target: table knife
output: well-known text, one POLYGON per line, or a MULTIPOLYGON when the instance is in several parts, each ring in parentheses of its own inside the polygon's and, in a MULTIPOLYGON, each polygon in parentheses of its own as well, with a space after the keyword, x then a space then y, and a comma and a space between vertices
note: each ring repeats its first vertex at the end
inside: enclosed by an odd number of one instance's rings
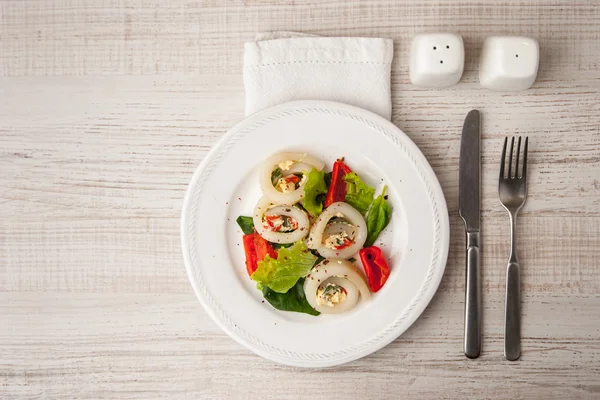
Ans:
POLYGON ((465 315, 464 352, 468 358, 477 358, 480 354, 481 348, 482 306, 481 302, 480 261, 480 138, 481 129, 480 124, 480 114, 478 110, 473 110, 468 113, 464 122, 461 138, 459 169, 459 213, 465 224, 466 232, 466 260, 465 315))

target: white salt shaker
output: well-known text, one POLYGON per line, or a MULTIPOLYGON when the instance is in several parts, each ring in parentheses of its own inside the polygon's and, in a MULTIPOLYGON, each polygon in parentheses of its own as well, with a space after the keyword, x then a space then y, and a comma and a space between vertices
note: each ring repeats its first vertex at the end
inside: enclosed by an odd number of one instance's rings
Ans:
POLYGON ((431 33, 416 35, 413 39, 410 54, 410 79, 413 84, 424 87, 441 88, 451 86, 457 83, 460 79, 463 73, 464 67, 464 46, 462 37, 460 35, 451 33, 431 33))
POLYGON ((484 42, 480 58, 479 77, 481 85, 489 89, 501 91, 516 91, 528 89, 533 84, 536 79, 539 61, 539 46, 537 41, 533 38, 518 36, 489 36, 484 42))

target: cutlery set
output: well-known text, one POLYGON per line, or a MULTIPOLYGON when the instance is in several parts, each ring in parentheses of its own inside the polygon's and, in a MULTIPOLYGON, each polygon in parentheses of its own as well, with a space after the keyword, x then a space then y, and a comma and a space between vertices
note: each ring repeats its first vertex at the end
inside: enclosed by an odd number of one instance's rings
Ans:
MULTIPOLYGON (((481 120, 479 110, 473 110, 468 113, 463 126, 460 151, 459 174, 459 213, 465 224, 466 232, 466 278, 464 352, 468 358, 478 358, 481 352, 482 336, 481 332, 482 322, 480 233, 480 194, 481 120)), ((500 165, 498 191, 501 204, 509 213, 511 229, 511 247, 507 270, 506 286, 505 315, 504 357, 511 361, 517 360, 520 356, 520 268, 516 252, 516 216, 526 201, 527 189, 527 161, 528 137, 523 142, 520 136, 515 142, 514 136, 510 141, 510 149, 508 149, 509 139, 505 138, 500 165)))

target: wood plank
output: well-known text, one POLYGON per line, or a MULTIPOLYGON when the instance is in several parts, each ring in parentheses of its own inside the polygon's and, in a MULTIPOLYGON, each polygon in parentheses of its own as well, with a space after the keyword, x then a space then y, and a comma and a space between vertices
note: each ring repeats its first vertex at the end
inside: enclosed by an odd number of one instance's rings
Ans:
MULTIPOLYGON (((98 207, 135 208, 141 196, 162 191, 165 201, 179 199, 194 169, 206 152, 226 130, 241 119, 243 107, 239 76, 209 76, 200 78, 115 77, 91 78, 6 78, 0 88, 0 116, 4 122, 0 137, 2 148, 0 166, 5 173, 0 179, 0 185, 10 190, 1 194, 5 200, 39 201, 47 208, 46 196, 70 213, 79 212, 73 206, 78 197, 92 195, 98 207), (118 196, 121 189, 135 190, 136 196, 118 196), (52 190, 36 189, 40 185, 52 185, 52 190)), ((600 143, 600 71, 595 81, 582 90, 580 82, 563 82, 565 89, 537 96, 519 95, 521 100, 512 105, 503 104, 507 95, 486 91, 484 108, 467 101, 468 96, 463 97, 461 106, 452 108, 442 102, 431 105, 431 97, 418 90, 406 91, 395 111, 395 121, 420 147, 437 173, 452 212, 457 208, 459 136, 464 116, 471 107, 482 108, 484 117, 483 168, 483 212, 503 212, 496 197, 499 156, 505 135, 520 134, 530 136, 530 194, 524 211, 539 214, 579 214, 583 212, 599 215, 600 157, 597 151, 600 143), (555 106, 552 99, 564 101, 559 108, 555 106), (553 127, 561 120, 559 130, 553 127)), ((152 216, 161 211, 152 206, 152 216)))
POLYGON ((105 0, 100 3, 88 0, 54 2, 9 0, 2 2, 3 20, 0 29, 3 52, 0 75, 21 76, 43 75, 162 75, 212 73, 239 73, 242 65, 241 49, 244 41, 251 40, 258 31, 273 30, 294 30, 324 35, 351 36, 382 36, 394 38, 400 55, 395 64, 407 67, 408 43, 415 33, 431 30, 459 32, 467 39, 467 71, 476 66, 479 46, 485 37, 492 34, 522 34, 536 37, 542 41, 541 71, 550 71, 576 64, 576 71, 597 71, 597 63, 592 55, 599 51, 597 22, 600 17, 600 10, 593 1, 585 0, 574 4, 557 1, 526 1, 484 5, 476 1, 461 1, 445 3, 434 0, 401 2, 374 0, 363 2, 336 0, 322 2, 310 0, 258 1, 179 1, 105 0))
POLYGON ((598 341, 599 329, 595 318, 599 297, 595 295, 569 297, 546 293, 525 296, 522 360, 516 363, 502 361, 502 324, 503 304, 501 296, 486 297, 485 347, 482 357, 476 361, 466 359, 461 353, 462 333, 462 293, 439 292, 421 318, 403 336, 373 355, 341 367, 312 371, 277 365, 252 354, 221 332, 201 309, 192 294, 88 294, 24 293, 0 294, 0 311, 7 326, 0 331, 0 350, 3 355, 0 371, 0 386, 14 398, 44 398, 61 399, 84 398, 154 399, 165 398, 276 398, 280 399, 383 398, 418 395, 427 398, 460 398, 483 397, 499 399, 554 397, 558 398, 597 399, 600 349, 598 341), (548 316, 559 311, 563 314, 549 321, 548 316))
MULTIPOLYGON (((0 263, 5 266, 0 277, 0 292, 21 291, 159 293, 187 293, 191 291, 183 263, 180 247, 178 217, 168 218, 136 217, 105 218, 92 216, 70 220, 39 221, 2 224, 0 236, 0 263)), ((600 294, 600 261, 597 256, 600 245, 600 218, 580 217, 576 218, 542 217, 524 214, 519 222, 519 253, 522 266, 522 284, 525 292, 571 295, 600 294)), ((485 293, 504 293, 505 270, 509 249, 508 216, 502 215, 497 218, 484 219, 483 232, 483 258, 485 293)), ((457 216, 453 221, 451 231, 452 241, 446 272, 439 291, 464 293, 464 228, 457 216)))

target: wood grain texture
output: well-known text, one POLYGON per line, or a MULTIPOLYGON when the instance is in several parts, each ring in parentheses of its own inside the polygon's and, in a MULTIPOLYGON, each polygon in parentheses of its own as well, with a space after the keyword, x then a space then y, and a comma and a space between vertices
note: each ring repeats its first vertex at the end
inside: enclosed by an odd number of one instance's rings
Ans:
POLYGON ((0 1, 0 399, 158 399, 227 398, 244 399, 417 398, 422 399, 517 398, 600 399, 600 64, 600 8, 594 0, 494 2, 295 0, 199 1, 119 0, 0 1), (191 175, 210 147, 243 116, 242 47, 256 32, 286 29, 325 35, 381 36, 394 38, 396 54, 392 70, 394 120, 421 148, 440 179, 451 214, 451 248, 446 272, 438 293, 421 318, 403 336, 376 354, 338 368, 314 371, 279 366, 253 355, 220 331, 196 301, 186 277, 179 244, 179 219, 184 191, 191 175), (459 134, 465 114, 474 107, 484 113, 483 178, 484 351, 480 360, 466 360, 461 352, 464 285, 464 243, 462 223, 457 215, 459 134), (496 197, 498 162, 503 136, 515 134, 530 136, 530 194, 519 225, 523 289, 523 357, 517 364, 502 361, 504 271, 508 249, 508 220, 496 197), (478 86, 477 65, 481 42, 489 34, 523 34, 538 38, 541 48, 540 70, 534 88, 520 93, 495 93, 478 86), (413 88, 408 79, 408 47, 414 33, 449 30, 463 35, 466 47, 465 73, 459 85, 442 91, 413 88))

